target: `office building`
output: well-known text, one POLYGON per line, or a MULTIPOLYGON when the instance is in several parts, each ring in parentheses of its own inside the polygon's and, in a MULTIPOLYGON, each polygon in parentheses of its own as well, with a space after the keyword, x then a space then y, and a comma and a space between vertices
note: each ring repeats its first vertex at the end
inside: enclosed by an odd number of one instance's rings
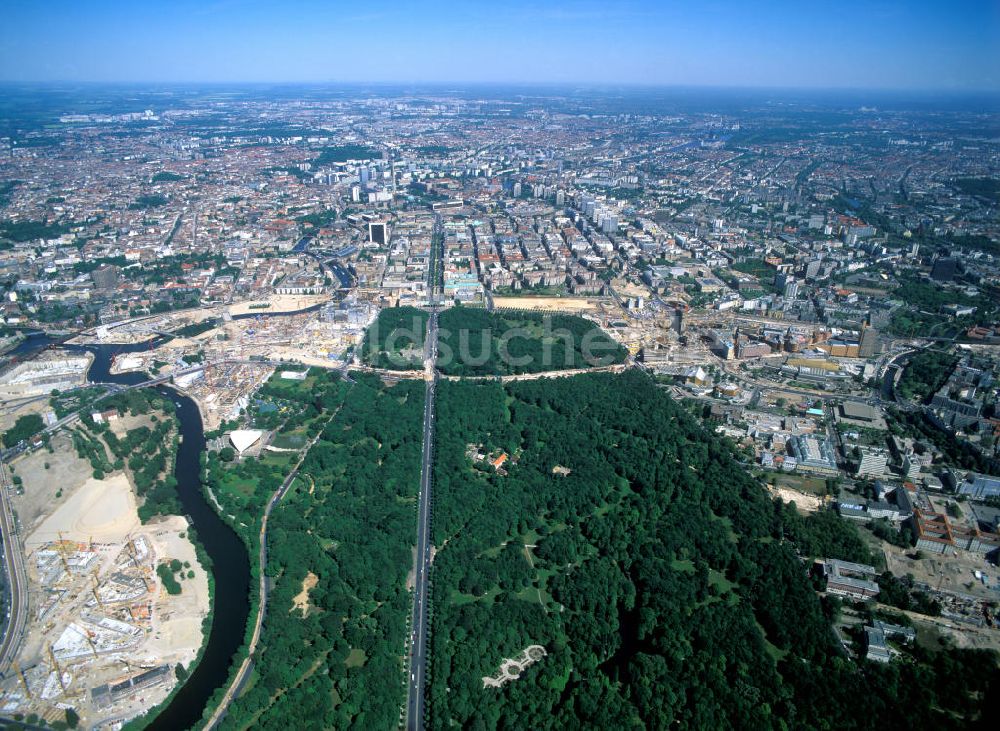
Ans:
POLYGON ((388 235, 387 224, 382 221, 369 221, 369 241, 380 246, 385 246, 388 240, 388 235))

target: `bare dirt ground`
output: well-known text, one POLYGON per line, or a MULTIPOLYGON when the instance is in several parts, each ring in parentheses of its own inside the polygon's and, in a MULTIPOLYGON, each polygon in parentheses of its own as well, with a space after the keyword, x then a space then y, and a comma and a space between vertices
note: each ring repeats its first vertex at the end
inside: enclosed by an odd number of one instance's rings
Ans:
MULTIPOLYGON (((939 617, 932 617, 908 611, 901 612, 909 617, 918 631, 918 643, 920 636, 919 632, 921 627, 933 630, 951 639, 955 646, 962 648, 1000 650, 1000 631, 989 627, 980 628, 956 623, 947 618, 939 617)), ((886 607, 890 611, 901 611, 890 607, 886 607)))
POLYGON ((649 289, 643 286, 630 283, 626 279, 618 278, 613 283, 616 293, 624 297, 649 297, 650 293, 649 289))
POLYGON ((126 475, 119 473, 103 480, 96 480, 91 477, 67 499, 61 502, 56 508, 25 540, 26 551, 31 552, 46 543, 64 540, 79 542, 107 542, 124 541, 125 537, 140 527, 134 495, 126 475))
POLYGON ((935 589, 968 594, 985 599, 996 601, 998 597, 996 590, 985 586, 975 578, 973 571, 979 570, 990 577, 990 583, 996 585, 999 569, 988 562, 981 556, 964 551, 949 550, 946 555, 930 554, 924 551, 924 558, 916 560, 907 557, 906 552, 898 547, 886 544, 883 547, 888 569, 898 576, 912 574, 915 580, 926 584, 935 589))
POLYGON ((202 641, 202 619, 207 613, 209 606, 209 591, 207 574, 198 563, 194 547, 186 535, 188 528, 187 520, 180 516, 171 516, 150 523, 145 527, 148 536, 152 539, 156 553, 161 561, 176 559, 191 566, 185 568, 180 583, 182 587, 181 595, 169 596, 161 587, 154 612, 153 631, 142 648, 150 658, 171 658, 173 662, 180 662, 187 666, 195 657, 202 641), (194 572, 194 578, 187 577, 189 570, 194 572))
POLYGON ((11 399, 7 400, 0 400, 0 432, 6 431, 7 429, 11 428, 19 417, 31 414, 43 415, 45 412, 50 410, 47 399, 27 402, 22 399, 11 399))
POLYGON ((318 584, 319 577, 310 570, 302 582, 302 588, 299 594, 293 597, 293 607, 289 609, 290 612, 296 609, 302 610, 303 615, 307 615, 310 608, 309 592, 318 584))
POLYGON ((14 498, 14 508, 20 522, 22 535, 28 535, 39 524, 42 517, 51 513, 58 505, 67 500, 76 489, 80 487, 91 472, 90 465, 78 457, 66 430, 61 430, 51 439, 52 453, 44 448, 20 458, 13 465, 15 473, 23 479, 23 494, 14 498))
POLYGON ((814 512, 820 509, 823 501, 814 495, 783 487, 779 487, 768 485, 767 488, 772 495, 779 497, 786 502, 794 502, 798 510, 806 512, 814 512))

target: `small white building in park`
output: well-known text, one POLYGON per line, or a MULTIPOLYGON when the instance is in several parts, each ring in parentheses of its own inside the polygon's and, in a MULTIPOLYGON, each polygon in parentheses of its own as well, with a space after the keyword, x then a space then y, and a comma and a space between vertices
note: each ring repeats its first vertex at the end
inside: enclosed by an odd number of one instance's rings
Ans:
POLYGON ((258 442, 262 438, 263 432, 259 430, 236 430, 229 433, 229 440, 233 447, 241 454, 258 442))

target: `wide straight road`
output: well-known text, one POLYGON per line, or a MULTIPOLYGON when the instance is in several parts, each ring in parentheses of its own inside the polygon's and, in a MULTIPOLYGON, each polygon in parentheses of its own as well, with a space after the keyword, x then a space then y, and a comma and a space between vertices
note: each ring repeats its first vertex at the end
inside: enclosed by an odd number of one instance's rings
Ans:
POLYGON ((28 602, 27 595, 27 578, 21 549, 8 491, 11 485, 5 464, 0 463, 0 531, 2 531, 3 555, 7 579, 10 589, 9 615, 0 650, 0 674, 5 674, 19 647, 27 619, 28 602))
POLYGON ((425 373, 426 381, 422 457, 418 503, 418 514, 414 592, 411 625, 409 674, 407 680, 407 695, 405 725, 408 731, 423 729, 426 670, 428 657, 427 642, 430 560, 430 524, 431 486, 434 422, 434 401, 437 378, 435 367, 437 352, 437 310, 431 313, 428 324, 428 334, 425 356, 425 373))

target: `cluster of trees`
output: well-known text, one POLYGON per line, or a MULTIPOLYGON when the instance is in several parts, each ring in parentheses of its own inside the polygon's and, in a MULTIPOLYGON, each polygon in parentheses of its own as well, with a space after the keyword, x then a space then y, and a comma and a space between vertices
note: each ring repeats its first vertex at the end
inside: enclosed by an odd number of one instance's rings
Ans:
POLYGON ((996 203, 1000 203, 1000 181, 992 178, 980 177, 978 178, 959 178, 953 181, 954 187, 963 193, 970 195, 986 198, 996 203))
POLYGON ((891 327, 896 334, 907 335, 946 334, 940 331, 928 332, 934 327, 955 331, 978 322, 988 322, 1000 312, 1000 303, 987 292, 973 296, 957 288, 947 288, 912 275, 898 275, 899 287, 893 292, 893 296, 906 302, 910 307, 898 310, 893 316, 891 327), (941 313, 941 307, 950 304, 969 305, 977 308, 974 317, 951 318, 941 313))
POLYGON ((3 445, 9 448, 14 446, 22 441, 33 437, 44 429, 44 422, 41 416, 37 414, 29 414, 18 417, 14 425, 3 434, 3 445))
POLYGON ((312 162, 313 167, 320 167, 338 162, 345 162, 352 160, 381 159, 382 154, 379 150, 363 145, 348 144, 324 147, 312 162))
POLYGON ((884 604, 919 613, 932 616, 939 616, 941 612, 940 602, 921 589, 916 588, 914 579, 911 573, 899 578, 887 571, 877 576, 877 582, 880 588, 879 601, 884 604))
POLYGON ((731 727, 782 728, 957 727, 979 717, 982 693, 997 686, 996 657, 990 653, 914 651, 910 660, 880 667, 845 659, 806 572, 810 555, 869 561, 871 555, 852 524, 825 510, 807 518, 769 496, 735 460, 730 446, 706 430, 643 374, 631 371, 619 376, 600 374, 506 384, 446 382, 439 385, 435 465, 433 624, 429 703, 431 728, 731 727), (545 645, 548 655, 501 689, 483 688, 481 680, 532 642, 545 645), (469 460, 469 448, 510 454, 504 474, 469 460))
POLYGON ((127 207, 132 210, 138 210, 161 207, 168 203, 168 198, 160 194, 142 194, 137 197, 134 202, 127 207))
POLYGON ((178 337, 189 338, 202 334, 214 328, 218 324, 216 320, 210 318, 200 322, 188 324, 174 331, 173 334, 178 337))
POLYGON ((427 329, 428 313, 417 308, 406 306, 382 309, 376 320, 366 333, 361 352, 363 360, 374 367, 399 370, 418 369, 422 367, 423 348, 427 329))
POLYGON ((26 242, 41 239, 57 238, 70 231, 70 225, 59 223, 49 223, 42 221, 22 220, 24 221, 0 221, 0 239, 7 239, 14 242, 26 242))
POLYGON ((908 525, 898 529, 886 518, 881 518, 870 522, 867 526, 876 537, 893 545, 903 548, 909 548, 915 545, 916 539, 912 530, 908 525))
POLYGON ((261 169, 261 172, 266 174, 273 175, 277 174, 290 175, 302 181, 311 180, 312 176, 300 167, 288 165, 290 166, 273 166, 261 169))
POLYGON ((338 213, 336 209, 328 208, 321 211, 302 215, 296 218, 297 222, 310 224, 316 227, 320 227, 327 226, 335 222, 338 218, 338 213))
POLYGON ((438 365, 441 372, 449 375, 476 376, 516 374, 591 367, 623 362, 627 354, 625 348, 613 340, 595 324, 581 317, 571 315, 521 311, 487 311, 482 309, 457 306, 444 311, 439 317, 440 341, 438 365))
POLYGON ((133 390, 111 396, 100 405, 103 410, 116 410, 121 414, 141 415, 150 414, 151 426, 140 426, 128 431, 124 437, 119 438, 106 423, 95 423, 86 407, 80 411, 82 428, 73 433, 74 445, 80 457, 89 461, 94 471, 94 478, 101 479, 108 473, 127 467, 142 503, 138 509, 140 519, 145 522, 157 515, 173 515, 181 513, 181 505, 176 491, 177 483, 173 470, 177 449, 175 417, 169 403, 153 391, 133 390), (111 452, 112 459, 108 457, 105 445, 111 452))
POLYGON ((182 591, 182 587, 175 575, 175 574, 183 568, 178 560, 174 558, 173 562, 160 562, 157 567, 157 574, 161 581, 167 593, 171 595, 179 595, 182 591), (176 570, 172 565, 174 562, 177 566, 176 570))
POLYGON ((186 176, 169 171, 159 171, 152 176, 151 181, 152 183, 165 182, 172 182, 184 180, 186 176))
POLYGON ((14 190, 21 181, 15 180, 7 180, 3 181, 0 181, 0 207, 6 206, 9 202, 14 190))
POLYGON ((387 729, 397 726, 403 700, 404 646, 410 601, 406 587, 415 528, 414 509, 419 483, 424 385, 410 380, 388 388, 376 377, 354 374, 355 383, 344 387, 339 405, 322 412, 326 425, 300 468, 301 481, 273 512, 269 522, 267 575, 271 578, 269 608, 259 647, 254 682, 232 706, 222 725, 226 728, 258 727, 387 729), (319 579, 309 593, 309 610, 296 609, 293 601, 310 571, 319 579))
POLYGON ((897 391, 904 399, 923 401, 929 398, 945 383, 958 362, 958 358, 951 353, 935 350, 926 350, 916 354, 909 360, 898 384, 897 391))
MULTIPOLYGON (((183 264, 190 264, 200 267, 210 267, 219 272, 229 266, 223 255, 207 253, 179 254, 160 258, 154 261, 144 263, 142 267, 130 268, 122 272, 123 277, 148 284, 161 284, 170 279, 176 279, 187 275, 183 264)), ((124 267, 129 263, 122 255, 85 261, 74 264, 74 272, 87 273, 105 265, 124 267)))
MULTIPOLYGON (((775 269, 761 259, 752 258, 734 262, 730 267, 732 270, 750 275, 756 277, 760 283, 762 290, 766 292, 777 292, 777 288, 774 285, 775 269)), ((729 279, 724 276, 723 279, 729 279)))
POLYGON ((963 469, 1000 476, 1000 460, 988 456, 964 439, 960 439, 953 434, 940 429, 931 422, 925 413, 918 411, 900 411, 890 408, 890 429, 894 435, 908 435, 931 443, 945 454, 949 462, 959 466, 963 469))

